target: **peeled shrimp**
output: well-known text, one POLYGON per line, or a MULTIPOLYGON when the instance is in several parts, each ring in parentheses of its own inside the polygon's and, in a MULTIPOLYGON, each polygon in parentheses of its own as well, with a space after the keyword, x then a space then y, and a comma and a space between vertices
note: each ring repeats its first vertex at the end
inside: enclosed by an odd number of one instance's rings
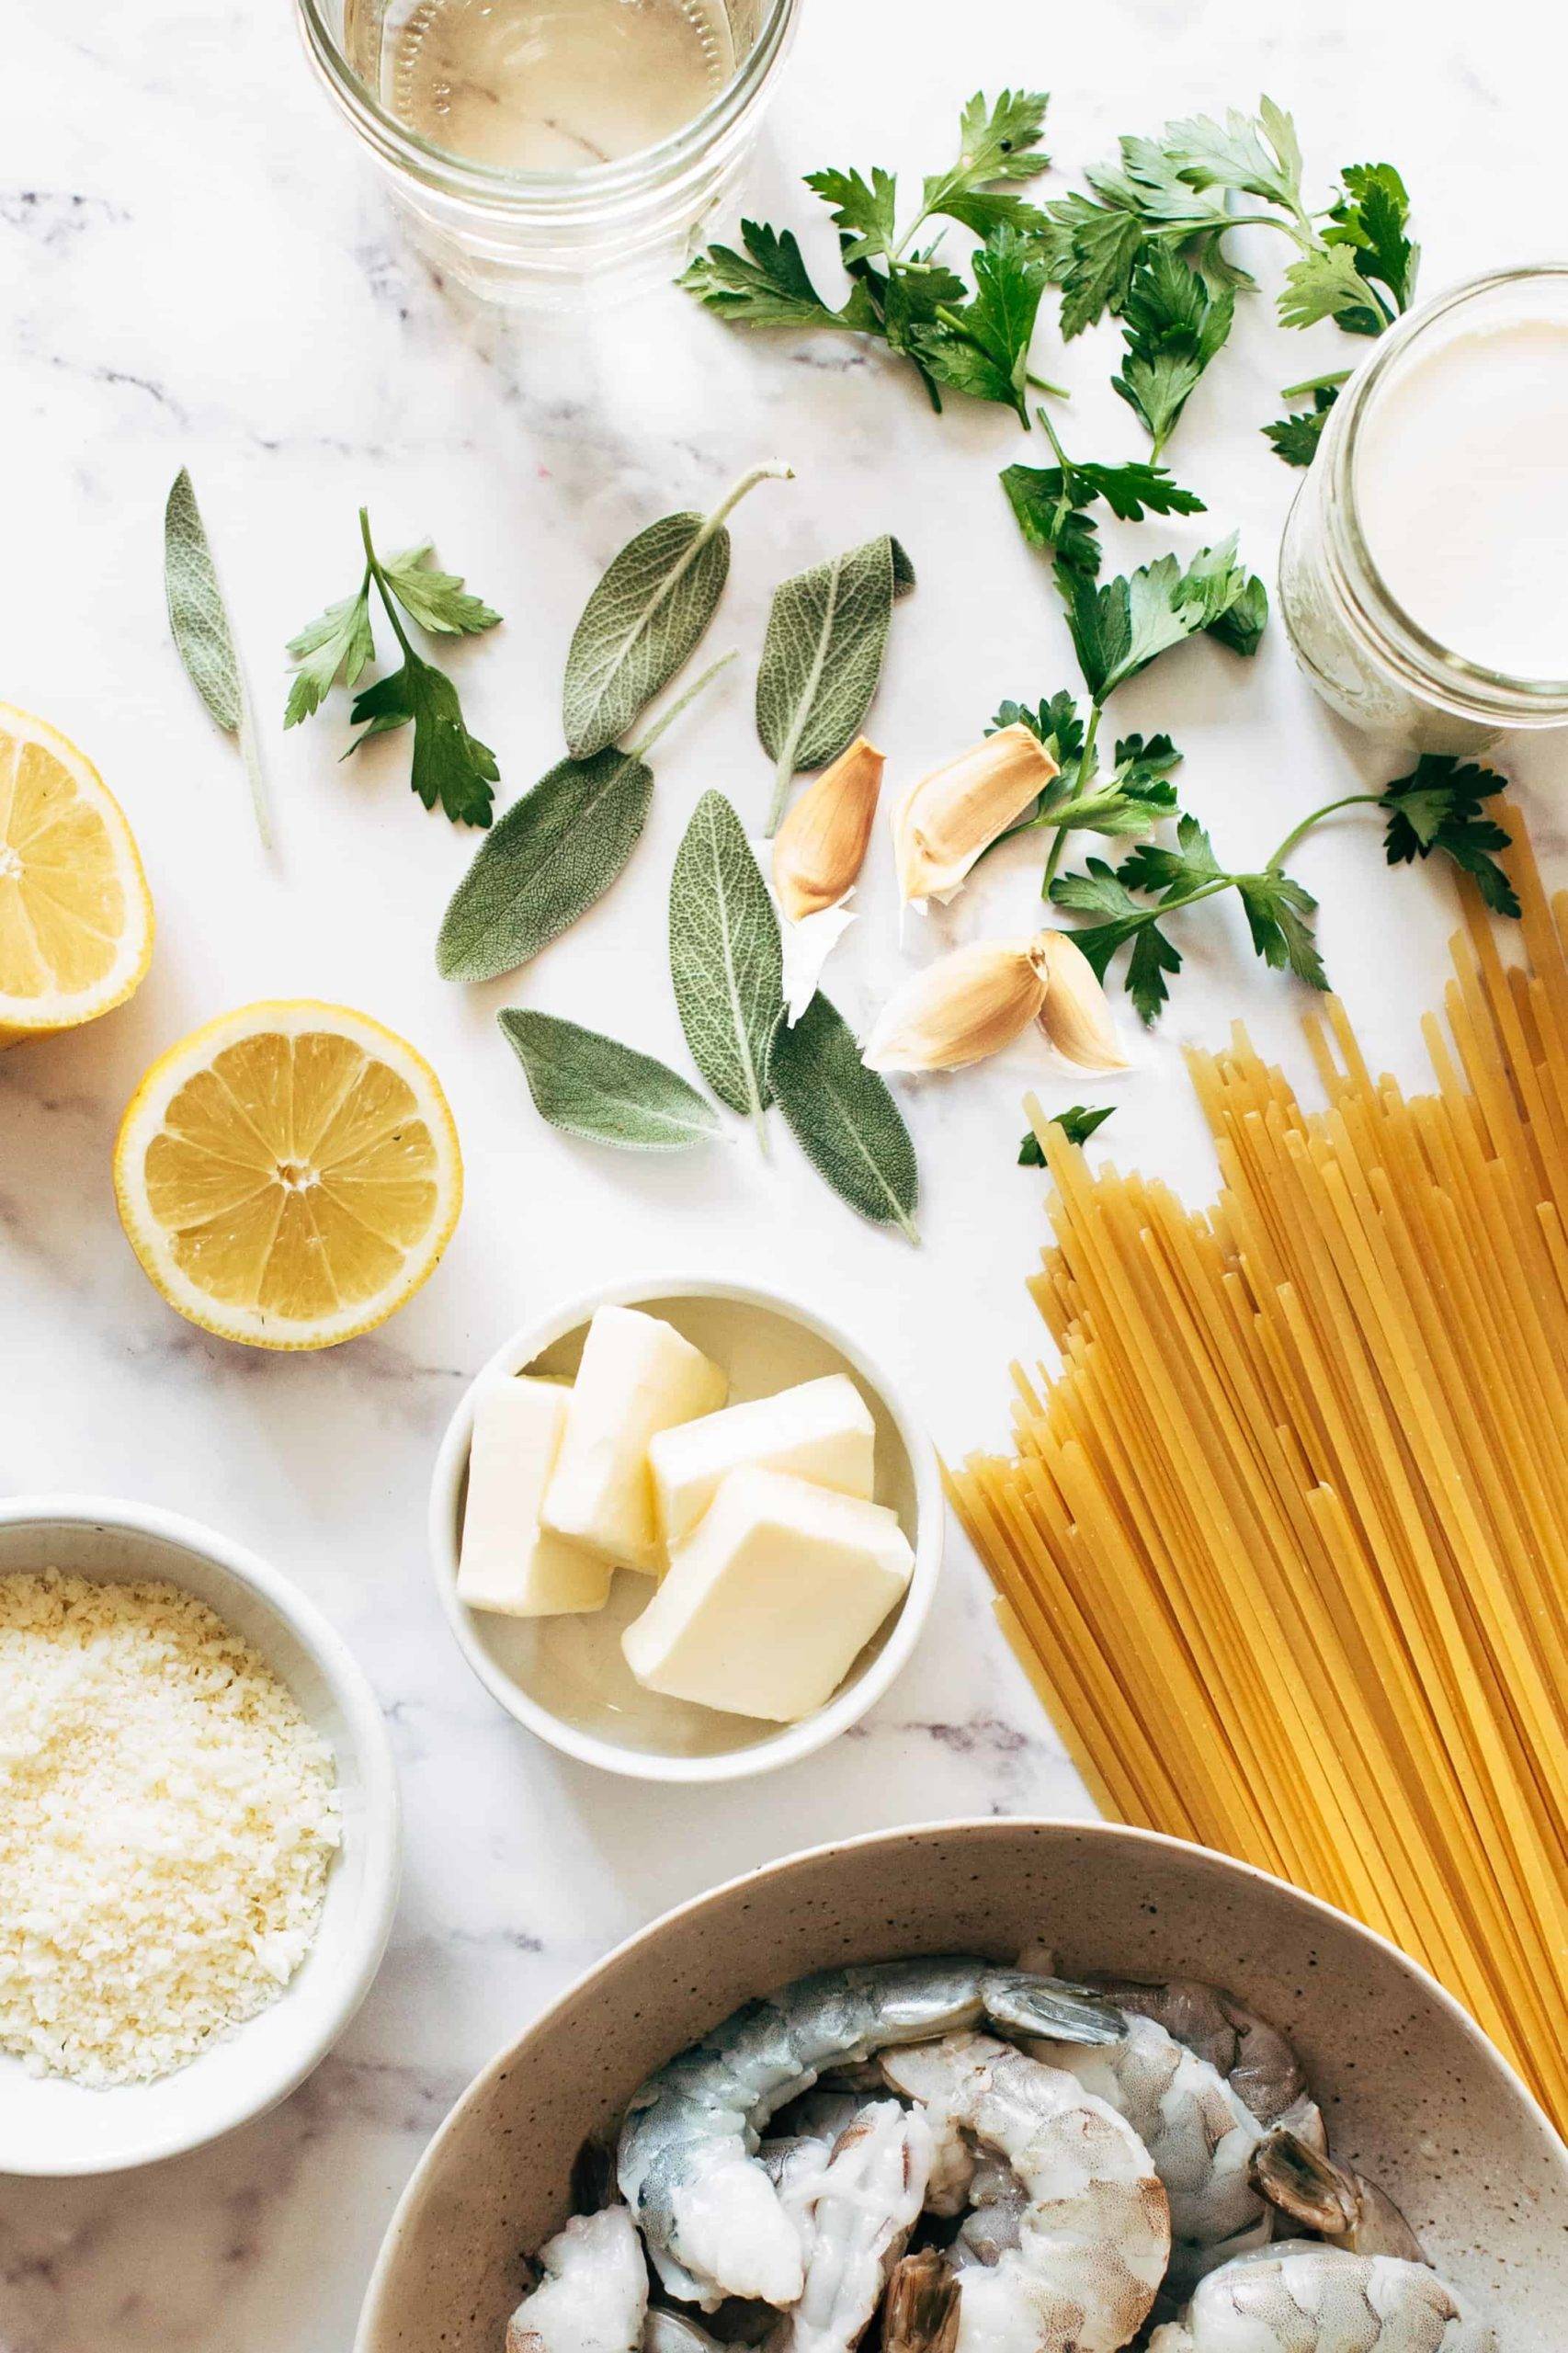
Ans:
MULTIPOLYGON (((1091 1985, 1123 2010, 1147 2017, 1223 2075, 1235 2094, 1265 2127, 1286 2126, 1316 2148, 1326 2148, 1326 2133, 1294 2050, 1285 2036, 1221 1987, 1199 1980, 1175 1979, 1147 1982, 1095 1973, 1091 1985)), ((1024 1965, 1032 1970, 1035 1957, 1031 1950, 1024 1965)))
POLYGON ((933 2138, 924 2115, 885 2099, 865 2108, 835 2145, 810 2201, 802 2294, 767 2340, 767 2353, 850 2353, 876 2314, 891 2271, 923 2210, 933 2138))
POLYGON ((1288 2241, 1239 2257, 1203 2280, 1180 2319, 1154 2330, 1148 2353, 1498 2353, 1498 2339, 1490 2326, 1466 2313, 1459 2296, 1426 2267, 1386 2256, 1366 2256, 1309 2242, 1288 2241))
MULTIPOLYGON (((825 2069, 867 2058, 892 2044, 919 2041, 971 2023, 983 2013, 987 1963, 961 1957, 854 1966, 815 1973, 745 2006, 647 2081, 634 2097, 623 2124, 618 2154, 619 2181, 667 2290, 710 2311, 728 2294, 754 2297, 784 2308, 797 2302, 805 2281, 801 2239, 756 2154, 760 2130, 778 2109, 812 2087, 825 2069)), ((1084 2039, 1093 2040, 1098 2021, 1085 2004, 1084 2039)))
POLYGON ((959 2032, 930 2047, 885 2052, 881 2067, 892 2086, 924 2104, 937 2137, 962 2132, 1006 2159, 1027 2194, 1017 2246, 1002 2251, 994 2268, 969 2268, 961 2273, 957 2353, 1118 2353, 1145 2319, 1165 2271, 1170 2245, 1168 2202, 1145 2150, 1128 2123, 1064 2073, 983 2035, 959 2032))
POLYGON ((641 2353, 647 2306, 647 2273, 636 2229, 627 2207, 618 2205, 573 2220, 542 2248, 539 2259, 544 2276, 517 2306, 507 2325, 505 2353, 641 2353))
POLYGON ((1025 1974, 1013 1981, 999 1974, 992 1984, 991 2014, 1025 2037, 1023 2047, 1044 2063, 1065 2071, 1124 2118, 1142 2141, 1169 2198, 1173 2250, 1169 2287, 1184 2293, 1210 2268, 1271 2238, 1275 2217, 1251 2169, 1266 2130, 1222 2074, 1148 2016, 1106 2005, 1117 2023, 1117 2039, 1087 2049, 1074 2043, 1078 2003, 1068 2006, 1057 2032, 1054 1999, 1044 1981, 1025 1974))

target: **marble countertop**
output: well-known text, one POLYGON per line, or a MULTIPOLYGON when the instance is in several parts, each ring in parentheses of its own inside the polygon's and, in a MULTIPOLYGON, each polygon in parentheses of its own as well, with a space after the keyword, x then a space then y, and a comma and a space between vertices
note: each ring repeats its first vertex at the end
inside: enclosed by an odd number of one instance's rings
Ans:
MULTIPOLYGON (((473 2070, 553 1992, 624 1933, 708 1882, 810 1842, 879 1825, 977 1812, 1087 1813, 1084 1790, 991 1623, 982 1575, 955 1535, 935 1620, 909 1672, 855 1736, 779 1777, 696 1794, 607 1781, 533 1744, 472 1680, 437 1614, 420 1532, 434 1445, 464 1381, 512 1326, 596 1279, 686 1266, 831 1293, 839 1317, 903 1370, 947 1450, 1003 1438, 1009 1357, 1038 1345, 1024 1279, 1043 1237, 1040 1179, 1013 1165, 1025 1086, 1074 1097, 1025 1052, 905 1094, 926 1180, 922 1249, 861 1225, 821 1188, 788 1142, 648 1166, 573 1147, 539 1123, 493 1017, 523 1000, 680 1054, 662 970, 663 879, 694 797, 713 783, 759 813, 767 788, 744 680, 777 578, 879 529, 901 534, 921 578, 898 617, 875 727, 899 778, 972 739, 1000 697, 1048 694, 1068 676, 1062 623, 992 483, 999 465, 1040 454, 1001 413, 955 404, 938 422, 908 381, 857 347, 731 335, 672 291, 601 320, 508 322, 474 313, 425 273, 307 72, 284 0, 224 11, 150 0, 141 9, 13 12, 0 105, 6 696, 47 715, 88 750, 134 820, 161 918, 155 967, 133 1005, 94 1029, 0 1059, 0 1319, 7 1364, 0 1483, 146 1498, 224 1528, 298 1578, 356 1647, 392 1721, 406 1806, 406 1881, 392 1946, 374 1993, 336 2052, 285 2107, 211 2150, 141 2175, 73 2185, 0 2183, 0 2353, 319 2353, 346 2346, 381 2231, 422 2146, 473 2070), (741 511, 732 585, 710 644, 741 646, 745 665, 662 749, 650 832, 624 884, 523 979, 464 995, 434 977, 435 925, 472 847, 412 800, 401 740, 342 767, 343 709, 267 745, 279 845, 261 855, 236 766, 176 668, 161 607, 160 509, 180 463, 195 477, 260 702, 278 709, 283 638, 353 579, 358 503, 391 543, 426 535, 508 619, 504 632, 458 655, 470 722, 501 754, 505 798, 555 759, 564 641, 592 578, 630 531, 778 450, 798 472, 741 511), (150 1057, 199 1021, 255 996, 300 994, 358 1004, 414 1039, 443 1073, 462 1131, 469 1199, 453 1248, 422 1296, 377 1336, 312 1358, 231 1350, 165 1312, 119 1236, 108 1170, 117 1118, 150 1057)), ((1123 0, 1076 12, 987 0, 903 47, 870 0, 812 0, 756 170, 759 210, 802 220, 797 175, 824 161, 935 165, 963 95, 1012 81, 1055 90, 1050 143, 1068 169, 1174 113, 1273 94, 1296 110, 1318 186, 1344 160, 1392 154, 1415 189, 1429 290, 1484 266, 1531 257, 1561 188, 1545 0, 1499 0, 1481 17, 1441 0, 1322 0, 1312 11, 1123 0)), ((1294 817, 1375 770, 1305 690, 1278 627, 1250 669, 1202 645, 1126 693, 1122 725, 1165 724, 1187 751, 1184 792, 1238 860, 1264 854, 1294 817)), ((1303 855, 1328 962, 1376 1059, 1418 1073, 1417 1017, 1439 988, 1452 904, 1437 878, 1386 875, 1372 834, 1347 824, 1303 855)), ((1218 912, 1183 935, 1190 963, 1171 1017, 1119 1089, 1114 1146, 1200 1194, 1213 1176, 1178 1051, 1244 1011, 1266 1046, 1300 1064, 1299 993, 1253 962, 1233 918, 1218 912)), ((1294 483, 1255 430, 1335 340, 1284 337, 1258 301, 1181 426, 1171 461, 1267 572, 1294 483)), ((846 1013, 863 1021, 901 967, 884 861, 832 979, 846 1013)), ((1066 360, 1080 451, 1142 453, 1092 338, 1066 360)), ((1028 924, 1035 881, 1024 859, 996 864, 940 926, 952 938, 1028 924)), ((1540 745, 1512 763, 1550 862, 1559 757, 1540 745)))

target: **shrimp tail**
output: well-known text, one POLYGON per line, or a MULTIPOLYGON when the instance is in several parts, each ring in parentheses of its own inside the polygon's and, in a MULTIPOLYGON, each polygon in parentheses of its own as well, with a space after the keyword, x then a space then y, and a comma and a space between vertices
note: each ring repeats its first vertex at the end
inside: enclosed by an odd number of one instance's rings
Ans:
POLYGON ((954 2271, 938 2250, 927 2249, 903 2257, 893 2267, 885 2293, 882 2310, 882 2353, 954 2353, 959 2328, 960 2286, 954 2271))
POLYGON ((1267 2135, 1252 2153, 1248 2177, 1258 2195, 1301 2227, 1357 2254, 1391 2256, 1416 2263, 1425 2260, 1421 2245, 1393 2200, 1365 2177, 1341 2165, 1289 2129, 1280 2128, 1267 2135))
POLYGON ((1086 1988, 1030 1972, 995 1970, 987 1972, 982 1982, 982 1999, 988 2020, 1006 2034, 1077 2045, 1106 2045, 1120 2041, 1126 2029, 1122 2017, 1108 2001, 1086 1988))

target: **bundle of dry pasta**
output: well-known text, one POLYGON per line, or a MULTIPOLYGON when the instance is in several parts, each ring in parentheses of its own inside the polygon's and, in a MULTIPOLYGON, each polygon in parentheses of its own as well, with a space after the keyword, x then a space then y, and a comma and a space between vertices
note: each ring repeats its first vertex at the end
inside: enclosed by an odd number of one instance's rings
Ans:
POLYGON ((1190 1215, 1164 1185, 1110 1172, 1095 1177, 1058 1129, 1042 1124, 1057 1240, 1031 1289, 1062 1353, 1055 1381, 1017 1370, 1016 1455, 971 1460, 951 1481, 959 1511, 998 1589, 997 1612, 1107 1813, 1221 1848, 1292 1880, 1356 1914, 1426 1961, 1507 2052, 1561 2124, 1568 2122, 1568 894, 1549 906, 1527 852, 1514 859, 1527 965, 1506 967, 1480 904, 1469 905, 1442 1027, 1424 1025, 1439 1091, 1416 1097, 1369 1074, 1339 1007, 1310 1029, 1329 1108, 1308 1113, 1238 1029, 1229 1052, 1188 1058, 1217 1144, 1224 1187, 1208 1213, 1190 1215))

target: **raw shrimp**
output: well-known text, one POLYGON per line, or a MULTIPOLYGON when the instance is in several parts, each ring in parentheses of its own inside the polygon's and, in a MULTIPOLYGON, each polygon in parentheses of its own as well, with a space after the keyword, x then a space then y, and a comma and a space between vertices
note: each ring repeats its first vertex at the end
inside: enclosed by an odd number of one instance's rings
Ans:
MULTIPOLYGON (((757 2155, 801 2234, 804 2254, 804 2283, 800 2302, 775 2322, 766 2339, 766 2353, 850 2353, 876 2314, 890 2273, 922 2211, 931 2148, 931 2131, 921 2114, 887 2098, 856 2108, 846 2130, 831 2140, 800 2134, 764 2143, 757 2155)), ((644 2332, 642 2353, 723 2353, 714 2337, 684 2316, 651 2311, 644 2332)))
POLYGON ((967 2195, 968 2211, 949 2251, 954 2263, 961 2268, 975 2263, 993 2266, 1004 2252, 1018 2245, 1024 2214, 1028 2202, 1028 2192, 1005 2159, 991 2151, 982 2150, 973 2160, 967 2195))
POLYGON ((1392 2256, 1418 2263, 1424 2261, 1423 2248, 1394 2201, 1369 2179, 1314 2148, 1294 2133, 1281 2128, 1267 2134, 1254 2153, 1250 2169, 1253 2180, 1264 2197, 1293 2222, 1358 2254, 1392 2256))
MULTIPOLYGON (((1200 1980, 1178 1979, 1146 1982, 1096 1972, 1091 1986, 1124 2010, 1153 2018, 1175 2039, 1215 2068, 1263 2125, 1290 2128, 1314 2147, 1326 2148, 1326 2132, 1292 2046, 1276 2028, 1243 2006, 1224 1989, 1200 1980)), ((1035 1966, 1032 1950, 1025 1959, 1026 1970, 1035 1966)))
POLYGON ((1129 2122, 1144 2144, 1169 2198, 1173 2246, 1169 2286, 1177 2293, 1187 2292, 1207 2270, 1272 2236, 1274 2213, 1251 2170, 1266 2130, 1222 2074, 1146 2015, 1105 2005, 1117 2023, 1117 2040, 1085 2049, 1073 2040, 1080 2002, 1069 2004, 1058 2027, 1056 1999, 1046 1980, 997 1972, 987 1987, 990 2014, 1023 2040, 1023 2047, 1044 2063, 1068 2073, 1129 2122))
POLYGON ((627 2207, 616 2205, 592 2215, 574 2218, 541 2249, 539 2259, 544 2277, 521 2301, 508 2321, 505 2353, 641 2353, 647 2306, 647 2272, 637 2232, 627 2207))
POLYGON ((851 2353, 878 2310, 889 2275, 922 2211, 932 2148, 932 2133, 924 2115, 885 2099, 866 2108, 835 2143, 811 2199, 804 2236, 806 2250, 802 2295, 767 2339, 767 2353, 851 2353))
POLYGON ((891 2085, 924 2104, 937 2137, 960 2131, 1006 2158, 1028 2195, 1017 2246, 1003 2251, 994 2268, 968 2268, 961 2273, 957 2353, 1118 2353, 1145 2319, 1165 2274, 1170 2245, 1167 2200, 1146 2152, 1127 2122, 1068 2075, 987 2036, 959 2032, 930 2047, 884 2052, 882 2067, 891 2085))
MULTIPOLYGON (((710 2311, 728 2294, 759 2298, 782 2308, 797 2301, 804 2283, 801 2237, 756 2155, 760 2130, 778 2109, 812 2086, 824 2069, 863 2060, 891 2044, 919 2041, 973 2022, 981 2014, 988 1965, 969 1956, 844 1967, 810 1975, 744 2007, 647 2081, 634 2097, 623 2124, 618 2155, 619 2180, 667 2290, 710 2311)), ((1093 2040, 1102 2022, 1085 2003, 1083 2040, 1093 2040)))
POLYGON ((1500 2353, 1493 2328, 1466 2312, 1458 2295, 1427 2267, 1384 2256, 1366 2256, 1310 2242, 1288 2241, 1239 2257, 1203 2280, 1180 2319, 1154 2330, 1148 2353, 1500 2353))

